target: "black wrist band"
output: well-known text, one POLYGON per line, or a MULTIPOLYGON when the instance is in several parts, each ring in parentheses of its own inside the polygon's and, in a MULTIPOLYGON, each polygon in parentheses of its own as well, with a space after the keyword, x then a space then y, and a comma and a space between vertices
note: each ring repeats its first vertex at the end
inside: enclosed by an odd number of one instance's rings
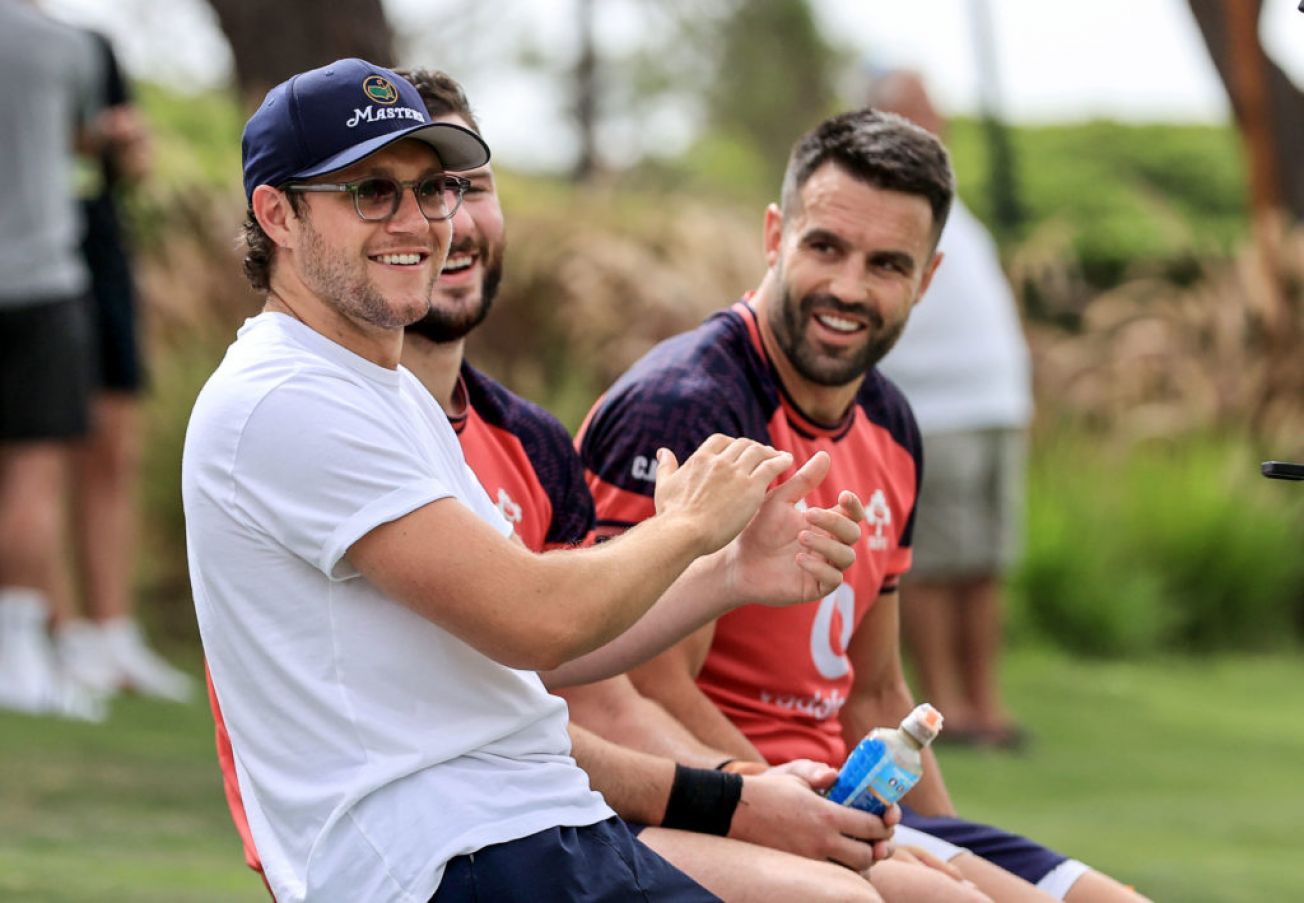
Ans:
POLYGON ((692 768, 676 764, 675 776, 661 827, 686 830, 720 836, 727 835, 742 793, 743 779, 741 775, 708 769, 692 768))

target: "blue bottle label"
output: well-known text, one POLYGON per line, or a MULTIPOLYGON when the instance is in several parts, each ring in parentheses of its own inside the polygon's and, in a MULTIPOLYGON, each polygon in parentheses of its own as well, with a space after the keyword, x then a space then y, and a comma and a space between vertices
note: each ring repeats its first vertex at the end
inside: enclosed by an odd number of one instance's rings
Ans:
POLYGON ((881 740, 869 738, 860 743, 845 764, 828 796, 833 801, 881 816, 891 804, 896 802, 917 783, 919 776, 900 767, 892 758, 881 740))

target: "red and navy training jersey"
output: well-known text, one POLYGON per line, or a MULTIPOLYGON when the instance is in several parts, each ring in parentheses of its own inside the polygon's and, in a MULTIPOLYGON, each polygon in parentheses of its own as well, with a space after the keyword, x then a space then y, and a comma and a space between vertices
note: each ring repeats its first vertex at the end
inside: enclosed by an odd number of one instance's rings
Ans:
POLYGON ((460 374, 467 404, 463 416, 450 418, 468 463, 491 498, 528 547, 536 551, 585 543, 594 526, 594 505, 583 476, 583 470, 566 428, 548 411, 516 395, 464 362, 460 374))
MULTIPOLYGON (((550 412, 515 395, 463 361, 457 395, 465 401, 464 413, 450 419, 470 467, 527 547, 536 551, 585 544, 592 536, 595 509, 583 476, 582 466, 565 427, 550 412)), ((225 796, 243 846, 246 863, 261 874, 261 860, 255 846, 240 795, 232 747, 210 679, 209 698, 215 721, 215 737, 225 796)))
POLYGON ((833 462, 827 478, 804 501, 811 506, 833 507, 841 490, 852 489, 867 507, 867 521, 843 585, 824 599, 785 608, 745 605, 719 618, 698 685, 772 763, 801 757, 838 764, 846 757, 838 716, 855 678, 845 652, 855 629, 881 593, 892 591, 910 563, 910 541, 922 462, 918 430, 904 395, 875 369, 869 372, 849 412, 836 424, 817 424, 796 407, 775 375, 762 344, 755 312, 743 301, 710 317, 699 328, 659 344, 634 365, 594 407, 580 433, 579 446, 596 506, 598 536, 615 534, 654 514, 655 451, 664 445, 682 461, 713 433, 750 438, 793 454, 797 468, 822 448, 833 462))

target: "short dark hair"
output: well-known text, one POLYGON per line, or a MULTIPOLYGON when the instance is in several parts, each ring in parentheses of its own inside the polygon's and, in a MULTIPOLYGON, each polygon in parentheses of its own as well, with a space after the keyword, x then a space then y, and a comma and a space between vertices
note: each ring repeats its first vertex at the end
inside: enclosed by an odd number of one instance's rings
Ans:
POLYGON ((476 134, 480 135, 480 129, 462 86, 445 71, 415 67, 395 69, 396 73, 411 83, 417 90, 421 96, 431 117, 436 118, 450 114, 460 116, 476 134))
POLYGON ((932 213, 935 242, 945 224, 954 194, 954 178, 946 149, 935 136, 898 115, 865 108, 857 111, 843 113, 828 119, 797 141, 790 155, 782 186, 781 203, 785 216, 800 209, 800 190, 815 171, 832 161, 854 177, 878 188, 916 195, 928 200, 932 213))
MULTIPOLYGON (((250 206, 247 210, 241 234, 244 249, 243 270, 246 278, 254 290, 265 294, 270 288, 270 277, 275 245, 260 225, 250 206)), ((297 217, 302 215, 302 200, 296 192, 286 192, 287 197, 292 210, 297 217)))

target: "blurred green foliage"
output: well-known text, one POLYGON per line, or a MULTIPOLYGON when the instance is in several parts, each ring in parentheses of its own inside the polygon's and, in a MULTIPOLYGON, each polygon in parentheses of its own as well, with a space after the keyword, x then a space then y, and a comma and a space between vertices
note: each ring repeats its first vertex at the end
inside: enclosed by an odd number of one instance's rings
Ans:
POLYGON ((1012 583, 1012 629, 1016 636, 1040 638, 1081 653, 1116 656, 1149 653, 1159 650, 1268 649, 1298 644, 1304 620, 1304 495, 1293 485, 1262 479, 1248 440, 1227 435, 1140 445, 1122 455, 1085 436, 1061 435, 1037 446, 1030 473, 1026 555, 1012 583))
MULTIPOLYGON (((1027 217, 1023 238, 1054 222, 1068 225, 1073 248, 1086 278, 1096 288, 1111 288, 1138 266, 1168 271, 1192 257, 1227 254, 1247 233, 1247 194, 1239 136, 1232 127, 1192 125, 1132 125, 1097 120, 1079 125, 1021 126, 1011 128, 1020 198, 1027 217)), ((980 218, 990 220, 989 166, 982 125, 974 119, 954 120, 947 138, 962 195, 980 218)))
POLYGON ((139 102, 150 124, 155 142, 155 167, 151 181, 157 191, 183 191, 196 187, 226 187, 240 185, 241 159, 240 140, 245 118, 232 91, 180 92, 147 82, 138 84, 139 102))
POLYGON ((708 119, 712 135, 722 135, 752 149, 763 164, 762 173, 768 185, 780 182, 793 139, 836 111, 835 77, 845 68, 845 54, 835 49, 821 33, 807 0, 771 0, 765 3, 740 3, 719 31, 719 61, 713 78, 708 85, 708 119))

